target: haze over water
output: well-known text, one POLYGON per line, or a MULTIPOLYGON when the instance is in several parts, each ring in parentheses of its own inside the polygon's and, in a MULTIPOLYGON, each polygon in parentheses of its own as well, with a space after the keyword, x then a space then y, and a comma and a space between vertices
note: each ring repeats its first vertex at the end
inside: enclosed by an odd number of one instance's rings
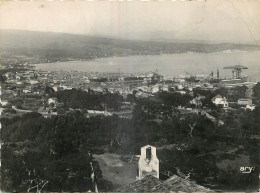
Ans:
POLYGON ((243 74, 251 77, 251 81, 260 81, 260 51, 247 52, 243 51, 222 51, 224 52, 206 53, 188 53, 163 55, 145 56, 111 57, 113 58, 103 58, 90 61, 61 62, 57 63, 48 63, 36 64, 36 69, 39 69, 47 71, 57 71, 61 70, 68 71, 97 72, 109 72, 134 73, 144 73, 150 71, 154 71, 158 68, 159 73, 166 77, 171 77, 179 75, 185 75, 186 73, 193 74, 204 74, 207 76, 213 71, 216 77, 217 68, 219 68, 221 78, 230 78, 232 74, 232 70, 222 69, 226 66, 241 65, 248 67, 248 69, 243 71, 243 74))

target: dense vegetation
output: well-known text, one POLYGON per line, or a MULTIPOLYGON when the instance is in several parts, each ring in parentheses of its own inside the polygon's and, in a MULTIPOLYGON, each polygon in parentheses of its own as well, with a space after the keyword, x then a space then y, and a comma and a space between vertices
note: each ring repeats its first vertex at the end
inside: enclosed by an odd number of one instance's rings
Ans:
POLYGON ((85 91, 73 89, 71 90, 65 90, 61 91, 53 92, 50 93, 50 97, 55 97, 59 100, 57 101, 62 103, 67 107, 75 109, 86 109, 99 110, 103 110, 106 108, 105 107, 112 110, 118 110, 120 107, 123 100, 123 97, 119 94, 115 93, 117 94, 105 93, 106 94, 93 92, 92 90, 86 91, 85 91))
POLYGON ((1 182, 2 190, 9 191, 36 191, 38 184, 38 188, 47 191, 83 191, 94 190, 91 177, 92 171, 90 167, 90 162, 93 162, 96 177, 101 188, 107 184, 102 179, 102 173, 97 164, 93 159, 89 151, 95 151, 95 147, 101 147, 106 141, 111 126, 115 127, 113 120, 105 120, 100 117, 93 119, 86 119, 79 111, 67 116, 58 116, 54 118, 48 119, 43 118, 40 114, 34 113, 25 114, 22 118, 6 119, 2 118, 1 122, 3 126, 2 135, 2 139, 4 143, 2 150, 2 171, 1 182))
MULTIPOLYGON (((179 170, 200 184, 216 189, 227 190, 255 190, 258 186, 259 161, 260 109, 259 105, 252 111, 237 109, 226 112, 218 108, 214 109, 218 118, 224 121, 224 125, 215 124, 203 114, 185 113, 180 113, 176 107, 180 104, 187 106, 190 100, 190 96, 164 92, 158 94, 157 99, 138 99, 133 96, 128 96, 135 104, 132 119, 119 118, 115 115, 106 117, 100 116, 86 118, 84 112, 75 111, 47 119, 36 113, 26 114, 22 117, 8 118, 2 118, 2 140, 4 144, 2 148, 2 172, 1 181, 2 189, 6 191, 36 191, 42 188, 42 191, 84 191, 93 190, 90 163, 94 164, 96 178, 99 188, 104 191, 113 190, 111 182, 104 181, 98 164, 89 153, 101 153, 107 151, 123 155, 140 154, 140 147, 148 144, 157 146, 158 156, 160 163, 160 178, 165 179, 179 170), (255 168, 250 174, 243 174, 239 171, 241 166, 250 166, 255 168)), ((63 93, 50 92, 56 97, 70 107, 77 108, 83 106, 89 107, 89 102, 100 105, 100 100, 105 101, 106 97, 95 93, 79 91, 62 91, 63 93)), ((193 94, 198 95, 204 92, 205 100, 213 94, 225 94, 225 88, 212 92, 197 90, 193 94)), ((123 98, 111 95, 120 104, 123 98)), ((254 93, 256 97, 258 92, 254 87, 254 93)), ((108 97, 108 101, 113 100, 108 97)))

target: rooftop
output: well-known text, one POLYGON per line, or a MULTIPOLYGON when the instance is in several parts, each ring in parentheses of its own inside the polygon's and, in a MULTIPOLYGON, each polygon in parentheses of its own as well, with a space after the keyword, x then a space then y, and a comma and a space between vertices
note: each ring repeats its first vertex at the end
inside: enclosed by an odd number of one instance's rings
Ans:
POLYGON ((196 182, 186 179, 184 179, 176 175, 174 175, 168 179, 164 181, 158 179, 150 175, 148 176, 147 176, 141 180, 136 181, 125 186, 119 188, 114 192, 167 192, 172 191, 193 192, 210 192, 211 190, 200 185, 196 184, 196 182))

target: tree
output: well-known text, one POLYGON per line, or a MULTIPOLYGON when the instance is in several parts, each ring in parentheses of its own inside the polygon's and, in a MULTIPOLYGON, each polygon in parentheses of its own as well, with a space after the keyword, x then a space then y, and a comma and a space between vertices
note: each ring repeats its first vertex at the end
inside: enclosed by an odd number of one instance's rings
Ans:
POLYGON ((215 95, 221 95, 222 97, 226 97, 227 99, 228 95, 228 89, 227 89, 223 87, 220 88, 214 91, 215 95))
MULTIPOLYGON (((94 118, 95 126, 90 120, 85 118, 79 111, 65 116, 59 116, 45 120, 40 114, 34 113, 29 113, 22 116, 11 119, 0 119, 3 125, 2 134, 5 143, 2 147, 2 161, 1 186, 2 190, 10 192, 11 191, 25 192, 26 191, 58 191, 62 190, 67 191, 94 191, 91 178, 91 172, 90 163, 94 160, 86 154, 89 149, 89 144, 85 143, 89 139, 95 137, 95 133, 102 122, 99 118, 94 118)), ((108 128, 100 127, 100 128, 105 136, 108 128)), ((97 170, 98 178, 102 179, 102 173, 97 170)), ((104 138, 96 139, 98 147, 98 140, 105 141, 104 138)), ((109 119, 105 121, 110 122, 109 119)))
POLYGON ((5 82, 7 78, 6 79, 6 75, 5 77, 2 73, 0 76, 0 82, 3 83, 5 82))
POLYGON ((46 86, 45 89, 45 93, 48 94, 55 92, 53 88, 49 86, 46 86))
POLYGON ((260 82, 259 82, 253 87, 253 91, 254 97, 260 98, 260 82))
POLYGON ((245 97, 245 93, 248 88, 245 86, 238 86, 229 90, 229 93, 228 97, 229 101, 238 102, 236 101, 240 98, 244 98, 245 97))
POLYGON ((186 117, 185 120, 186 121, 188 126, 189 126, 190 130, 189 134, 192 138, 193 136, 193 131, 196 126, 198 122, 198 117, 195 115, 190 115, 186 117))

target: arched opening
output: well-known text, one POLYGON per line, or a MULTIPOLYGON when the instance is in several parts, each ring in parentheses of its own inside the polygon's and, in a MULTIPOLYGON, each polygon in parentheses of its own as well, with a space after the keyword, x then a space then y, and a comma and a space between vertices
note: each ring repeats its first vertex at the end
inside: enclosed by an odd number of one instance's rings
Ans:
POLYGON ((146 150, 146 158, 150 160, 151 158, 151 147, 148 147, 146 150))

